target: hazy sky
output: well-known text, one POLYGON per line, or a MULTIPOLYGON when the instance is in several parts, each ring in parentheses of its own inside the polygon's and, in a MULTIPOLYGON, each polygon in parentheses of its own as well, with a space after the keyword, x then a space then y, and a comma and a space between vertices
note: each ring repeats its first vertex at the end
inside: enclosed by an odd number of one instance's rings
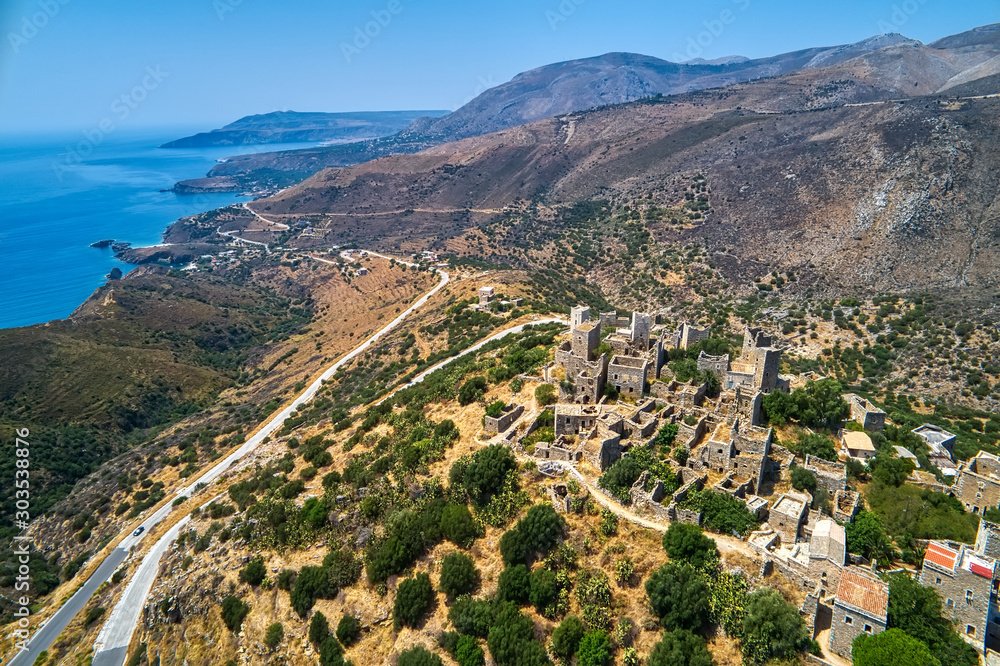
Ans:
POLYGON ((738 54, 756 58, 807 47, 851 42, 892 30, 926 42, 1000 19, 1000 0, 840 0, 824 2, 745 0, 674 1, 591 0, 289 0, 0 0, 0 130, 87 130, 109 116, 121 125, 219 126, 244 115, 284 109, 326 111, 455 108, 486 88, 508 80, 516 73, 549 63, 615 51, 637 52, 672 60, 738 54))

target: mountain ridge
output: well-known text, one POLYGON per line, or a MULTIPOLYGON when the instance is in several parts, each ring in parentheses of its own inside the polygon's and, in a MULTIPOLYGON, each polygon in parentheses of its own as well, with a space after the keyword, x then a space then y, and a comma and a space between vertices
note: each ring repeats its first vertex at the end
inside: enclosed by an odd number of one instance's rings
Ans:
POLYGON ((441 110, 408 110, 402 111, 352 112, 310 112, 280 111, 245 116, 220 128, 164 143, 160 148, 176 148, 326 141, 342 143, 377 138, 397 133, 420 118, 438 116, 448 112, 441 110))
POLYGON ((324 168, 348 166, 394 154, 409 154, 451 141, 487 134, 538 120, 661 95, 676 95, 706 90, 721 90, 758 81, 763 91, 757 98, 758 110, 771 112, 798 108, 790 104, 777 105, 773 97, 784 99, 782 91, 792 86, 835 89, 838 93, 827 97, 824 103, 833 106, 933 94, 952 84, 968 83, 974 77, 1000 72, 1000 23, 947 37, 927 45, 896 33, 874 36, 853 44, 811 48, 752 60, 732 60, 723 64, 677 63, 634 53, 616 52, 541 66, 518 74, 509 81, 489 89, 455 111, 438 118, 417 120, 398 134, 362 142, 305 150, 237 156, 211 169, 209 179, 180 184, 193 190, 220 182, 231 190, 261 185, 260 173, 270 188, 287 187, 324 168))

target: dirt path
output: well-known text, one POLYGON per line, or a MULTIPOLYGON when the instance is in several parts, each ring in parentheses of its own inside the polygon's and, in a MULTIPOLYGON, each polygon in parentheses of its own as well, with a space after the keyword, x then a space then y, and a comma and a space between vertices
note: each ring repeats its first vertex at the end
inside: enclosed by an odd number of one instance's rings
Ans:
MULTIPOLYGON (((588 481, 576 468, 568 467, 569 471, 580 483, 586 487, 596 501, 619 517, 644 527, 666 533, 670 523, 653 520, 638 515, 609 496, 601 489, 588 481)), ((759 554, 750 548, 748 544, 736 538, 712 533, 706 531, 705 535, 716 541, 720 553, 737 553, 755 559, 759 559, 759 554)))

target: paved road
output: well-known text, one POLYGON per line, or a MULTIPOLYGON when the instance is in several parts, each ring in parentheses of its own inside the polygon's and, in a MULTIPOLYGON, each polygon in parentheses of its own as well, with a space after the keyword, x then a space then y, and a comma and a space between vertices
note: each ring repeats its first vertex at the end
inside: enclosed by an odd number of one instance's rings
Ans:
MULTIPOLYGON (((113 666, 124 664, 128 646, 149 592, 155 580, 162 555, 174 541, 189 518, 185 517, 165 533, 146 554, 99 633, 95 648, 94 664, 113 666)), ((448 284, 450 276, 439 269, 440 282, 416 301, 396 318, 326 370, 290 404, 271 419, 239 448, 189 485, 177 491, 175 497, 190 496, 201 483, 209 486, 221 477, 231 466, 254 450, 264 439, 274 433, 298 408, 312 399, 323 385, 344 365, 363 353, 401 323, 408 316, 425 305, 429 299, 448 284)), ((99 585, 108 580, 132 547, 136 545, 175 508, 168 502, 142 522, 144 532, 138 536, 128 536, 102 563, 81 589, 42 627, 31 638, 28 651, 20 653, 9 664, 13 666, 31 665, 38 654, 49 647, 77 613, 81 610, 99 585)), ((182 510, 191 510, 186 503, 182 510)), ((203 504, 215 500, 214 496, 203 504)))
POLYGON ((554 323, 569 324, 568 320, 561 318, 547 318, 528 322, 501 331, 479 342, 458 354, 440 362, 416 376, 413 380, 398 388, 382 398, 375 404, 380 404, 402 390, 413 386, 423 381, 431 374, 458 359, 466 355, 477 351, 489 343, 515 333, 520 333, 528 326, 534 326, 554 323))
POLYGON ((236 231, 221 231, 221 227, 216 231, 220 235, 225 236, 231 239, 238 240, 245 243, 262 246, 265 250, 266 254, 270 254, 271 252, 267 243, 251 240, 238 236, 236 231))
POLYGON ((124 561, 127 555, 127 549, 119 547, 112 551, 78 591, 40 628, 32 636, 26 651, 21 651, 8 662, 9 666, 31 666, 41 652, 47 649, 72 620, 78 612, 82 610, 98 587, 110 578, 119 565, 124 561))
MULTIPOLYGON (((159 562, 163 554, 176 539, 190 517, 185 517, 159 540, 145 557, 102 629, 95 644, 96 655, 93 664, 97 666, 121 666, 125 660, 128 646, 142 610, 159 571, 159 562)), ((564 318, 547 318, 518 325, 496 333, 464 351, 437 364, 401 387, 397 391, 421 382, 433 372, 461 357, 477 351, 490 342, 524 330, 525 326, 552 323, 568 323, 564 318)), ((372 341, 388 329, 383 330, 326 372, 323 376, 332 375, 346 361, 363 352, 372 341)), ((438 289, 447 283, 447 278, 410 308, 419 307, 438 289)), ((203 502, 204 507, 213 500, 203 502)), ((313 257, 318 261, 328 261, 313 257)))
MULTIPOLYGON (((158 573, 161 556, 176 539, 189 518, 185 517, 162 536, 144 557, 121 597, 103 626, 95 643, 95 663, 119 666, 124 663, 124 656, 150 591, 158 573)), ((448 284, 450 276, 442 271, 436 271, 441 278, 440 282, 392 321, 327 369, 289 405, 271 419, 239 448, 189 486, 178 491, 177 496, 190 495, 199 484, 211 485, 235 463, 250 453, 267 437, 274 433, 298 408, 311 400, 323 385, 343 366, 364 352, 404 321, 406 317, 426 304, 429 299, 448 284)), ((157 512, 156 524, 170 513, 172 506, 168 503, 157 512)), ((214 497, 202 503, 206 505, 213 501, 214 497)))

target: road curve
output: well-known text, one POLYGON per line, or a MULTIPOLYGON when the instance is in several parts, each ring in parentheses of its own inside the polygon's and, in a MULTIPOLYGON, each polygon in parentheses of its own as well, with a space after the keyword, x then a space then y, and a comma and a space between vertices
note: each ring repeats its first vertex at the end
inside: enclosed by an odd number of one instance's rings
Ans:
MULTIPOLYGON (((163 554, 176 539, 189 517, 185 518, 163 535, 144 557, 128 586, 102 628, 95 643, 95 662, 111 665, 124 663, 125 653, 159 569, 159 562, 163 554), (113 652, 115 656, 107 655, 101 655, 106 652, 113 652)), ((404 321, 409 315, 423 306, 450 281, 450 276, 439 269, 440 282, 389 323, 327 369, 290 404, 272 418, 245 443, 189 486, 177 492, 177 497, 190 495, 198 484, 211 485, 235 463, 247 455, 279 428, 298 408, 311 400, 323 385, 343 366, 364 352, 404 321)), ((173 507, 168 503, 154 515, 157 519, 149 525, 144 524, 147 530, 168 515, 173 507)), ((203 506, 213 501, 215 497, 204 502, 203 506)), ((415 264, 396 260, 410 266, 415 264)))
MULTIPOLYGON (((156 577, 161 556, 173 542, 189 518, 185 517, 162 536, 145 556, 102 628, 95 643, 94 664, 118 666, 124 663, 126 652, 146 599, 156 577)), ((441 279, 439 283, 413 303, 397 317, 327 369, 291 403, 272 418, 240 447, 189 485, 177 491, 175 497, 190 496, 199 484, 211 485, 235 463, 250 453, 267 437, 274 433, 298 408, 311 400, 322 386, 343 366, 364 352, 404 321, 406 317, 422 307, 450 282, 450 277, 445 271, 435 270, 441 279)), ((50 646, 101 584, 109 579, 130 550, 140 543, 153 527, 165 519, 174 509, 170 501, 142 521, 143 532, 138 535, 129 535, 105 559, 80 590, 49 619, 30 639, 27 650, 14 655, 8 666, 31 665, 39 654, 50 646)), ((412 266, 416 264, 395 259, 399 263, 412 266)))
MULTIPOLYGON (((162 555, 176 539, 183 527, 190 519, 186 516, 160 539, 145 557, 100 633, 95 644, 94 666, 123 666, 127 654, 127 648, 159 569, 159 561, 162 555)), ((403 389, 421 382, 433 372, 466 355, 477 351, 489 343, 509 335, 521 332, 528 326, 556 323, 569 324, 565 318, 552 317, 523 323, 498 332, 467 349, 433 366, 383 398, 383 401, 403 389)), ((362 352, 375 337, 351 353, 350 359, 362 352)), ((349 357, 344 357, 333 369, 323 373, 332 375, 349 357)), ((424 302, 433 294, 433 290, 420 300, 424 302)), ((203 502, 201 506, 207 506, 214 498, 203 502)), ((446 281, 438 285, 437 290, 444 285, 446 281)), ((319 261, 327 260, 310 257, 319 261)), ((388 330, 383 329, 377 336, 388 330)))

